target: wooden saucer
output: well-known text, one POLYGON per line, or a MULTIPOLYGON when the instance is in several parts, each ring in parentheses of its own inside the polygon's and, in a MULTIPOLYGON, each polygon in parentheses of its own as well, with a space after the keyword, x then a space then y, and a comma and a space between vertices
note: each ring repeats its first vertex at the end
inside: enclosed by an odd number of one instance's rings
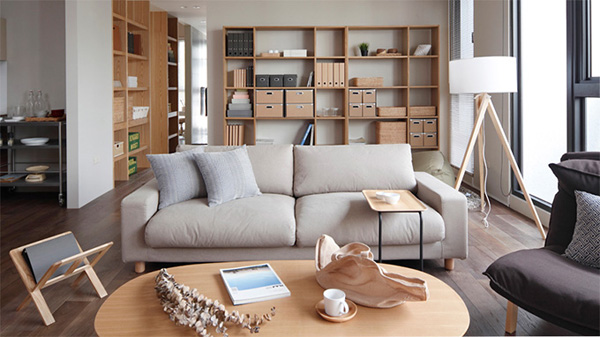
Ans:
POLYGON ((348 321, 356 315, 357 311, 357 307, 355 303, 350 300, 346 299, 349 309, 348 313, 340 316, 331 316, 326 314, 324 306, 324 300, 319 301, 315 306, 317 313, 324 319, 328 321, 336 323, 340 323, 348 321))

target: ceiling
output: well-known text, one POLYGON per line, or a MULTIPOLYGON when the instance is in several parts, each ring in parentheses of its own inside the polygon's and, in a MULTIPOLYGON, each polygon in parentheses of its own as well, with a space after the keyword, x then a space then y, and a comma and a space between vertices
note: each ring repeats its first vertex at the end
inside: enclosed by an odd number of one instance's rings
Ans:
POLYGON ((151 10, 163 10, 176 17, 182 22, 191 25, 202 32, 206 33, 206 23, 207 9, 206 0, 150 0, 151 10))

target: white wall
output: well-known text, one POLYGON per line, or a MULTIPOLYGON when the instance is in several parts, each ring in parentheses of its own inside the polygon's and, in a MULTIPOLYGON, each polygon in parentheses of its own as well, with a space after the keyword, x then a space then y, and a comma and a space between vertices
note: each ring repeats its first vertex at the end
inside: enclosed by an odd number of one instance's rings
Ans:
POLYGON ((68 208, 78 208, 113 188, 112 121, 112 15, 110 1, 98 0, 94 1, 66 1, 65 12, 66 44, 66 104, 68 117, 67 140, 67 167, 68 173, 67 204, 68 208))
POLYGON ((291 1, 209 1, 207 7, 208 61, 209 96, 208 105, 209 144, 222 144, 223 120, 222 26, 259 26, 280 25, 284 26, 297 25, 303 26, 320 25, 324 26, 347 25, 440 25, 440 90, 441 94, 440 105, 440 142, 442 151, 447 153, 447 125, 448 97, 447 76, 448 52, 447 47, 448 5, 446 0, 431 0, 427 1, 407 0, 385 1, 291 1))
MULTIPOLYGON (((511 9, 509 0, 476 0, 474 4, 474 56, 507 56, 511 54, 511 9)), ((488 175, 487 190, 491 197, 531 218, 532 216, 524 201, 511 195, 511 168, 507 157, 504 153, 498 137, 490 119, 486 116, 485 127, 486 140, 485 155, 489 171, 488 175)), ((511 125, 511 109, 510 94, 492 94, 492 101, 501 121, 506 135, 510 143, 511 125)), ((478 161, 476 159, 474 180, 466 179, 464 181, 479 189, 479 174, 478 161)), ((543 223, 548 225, 549 213, 538 208, 537 211, 543 223)))
POLYGON ((54 0, 42 1, 34 0, 28 1, 1 0, 0 4, 2 17, 6 19, 7 31, 7 92, 5 104, 9 107, 19 105, 24 105, 26 92, 30 90, 42 90, 48 97, 52 109, 60 109, 65 108, 65 0, 53 1, 54 0))

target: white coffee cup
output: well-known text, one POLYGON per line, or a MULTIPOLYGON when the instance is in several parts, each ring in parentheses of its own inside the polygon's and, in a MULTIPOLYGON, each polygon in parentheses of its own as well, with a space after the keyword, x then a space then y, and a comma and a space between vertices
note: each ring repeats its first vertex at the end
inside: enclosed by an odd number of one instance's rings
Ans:
POLYGON ((336 289, 328 289, 323 292, 324 300, 325 313, 330 316, 340 316, 348 313, 349 309, 348 305, 345 299, 346 295, 342 290, 336 289))

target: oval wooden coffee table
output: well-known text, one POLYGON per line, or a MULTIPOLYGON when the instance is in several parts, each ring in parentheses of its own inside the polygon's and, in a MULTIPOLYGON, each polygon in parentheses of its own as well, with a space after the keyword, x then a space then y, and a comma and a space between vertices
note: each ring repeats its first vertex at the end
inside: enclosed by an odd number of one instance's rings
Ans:
MULTIPOLYGON (((444 336, 461 336, 467 331, 470 319, 468 311, 463 301, 453 289, 438 279, 426 273, 412 269, 386 264, 381 265, 388 271, 402 274, 409 277, 419 277, 427 281, 431 297, 426 302, 407 302, 391 309, 377 309, 358 306, 358 312, 352 320, 344 323, 331 323, 321 318, 315 310, 315 304, 322 299, 323 290, 316 281, 314 260, 291 260, 289 261, 248 261, 191 265, 176 267, 167 269, 178 282, 194 288, 213 300, 217 299, 225 305, 229 311, 238 310, 242 313, 261 314, 269 312, 272 306, 277 307, 277 313, 273 320, 262 325, 257 337, 274 336, 444 336), (219 269, 257 264, 269 262, 292 293, 290 297, 238 306, 233 306, 219 273, 219 269)), ((163 311, 154 289, 156 271, 138 277, 128 282, 115 291, 102 305, 95 318, 95 329, 99 336, 197 336, 192 328, 176 326, 163 311)), ((229 336, 251 336, 248 331, 233 327, 228 330, 229 336)), ((213 330, 209 330, 213 335, 218 336, 213 330)))

